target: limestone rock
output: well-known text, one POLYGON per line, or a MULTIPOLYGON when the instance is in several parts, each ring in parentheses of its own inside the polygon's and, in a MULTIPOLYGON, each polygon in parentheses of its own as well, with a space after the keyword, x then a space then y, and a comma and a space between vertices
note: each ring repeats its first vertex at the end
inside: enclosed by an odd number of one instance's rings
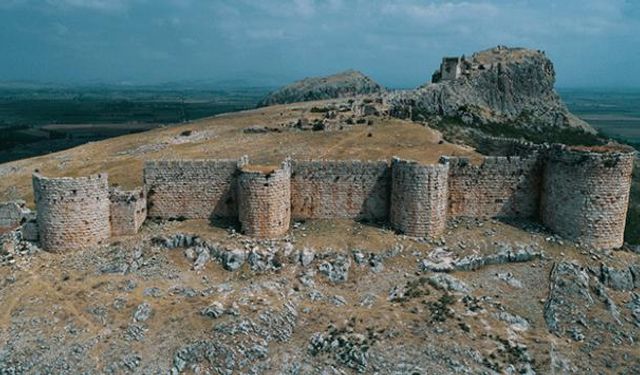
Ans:
POLYGON ((460 60, 460 73, 457 78, 449 79, 425 85, 415 90, 393 93, 387 97, 391 114, 400 117, 446 118, 459 120, 466 125, 493 124, 501 124, 540 131, 544 129, 577 129, 592 133, 596 132, 590 125, 571 114, 554 89, 555 75, 553 64, 544 52, 520 48, 499 47, 475 53, 469 58, 460 60))
POLYGON ((436 288, 441 290, 454 292, 461 293, 469 293, 469 287, 465 283, 454 277, 448 274, 437 274, 429 277, 429 284, 436 288))
POLYGON ((300 255, 300 261, 303 267, 308 267, 313 261, 315 257, 315 250, 311 249, 305 247, 301 252, 300 255))
POLYGON ((255 248, 249 252, 247 261, 252 271, 257 272, 263 272, 280 269, 282 267, 282 263, 281 258, 278 253, 275 252, 271 249, 266 250, 255 248))
POLYGON ((331 282, 335 284, 342 283, 346 282, 348 278, 348 273, 351 262, 350 258, 348 256, 341 254, 332 254, 318 266, 318 270, 323 274, 328 277, 331 282))
POLYGON ((201 313, 204 316, 210 317, 215 319, 223 315, 225 311, 223 305, 219 302, 215 302, 210 305, 202 310, 201 313))
POLYGON ((626 305, 629 309, 635 321, 635 325, 640 328, 640 294, 634 293, 632 293, 632 297, 628 304, 626 305))
POLYGON ((153 312, 152 308, 151 308, 150 304, 149 304, 145 302, 141 304, 136 308, 136 309, 133 316, 135 322, 142 322, 148 320, 151 316, 153 312))
POLYGON ((238 249, 231 250, 222 252, 221 256, 222 260, 222 264, 225 269, 229 271, 234 271, 240 268, 244 263, 246 258, 246 254, 244 250, 238 249))
POLYGON ((575 326, 575 322, 585 322, 587 318, 587 312, 594 303, 594 300, 589 291, 589 276, 585 270, 578 264, 569 262, 560 262, 554 266, 550 278, 550 286, 549 295, 544 306, 544 318, 550 331, 559 335, 570 333, 571 327, 575 326))
POLYGON ((528 321, 524 318, 520 316, 510 313, 506 311, 501 311, 495 315, 499 319, 509 324, 511 328, 517 331, 524 331, 529 329, 530 325, 528 321))
POLYGON ((193 266, 194 270, 200 270, 204 268, 206 264, 210 259, 210 252, 208 248, 201 246, 199 246, 194 249, 196 256, 193 266))
POLYGON ((640 289, 640 265, 634 265, 636 264, 629 266, 629 269, 633 278, 634 282, 634 288, 636 288, 640 289))
POLYGON ((634 289, 634 280, 631 268, 618 269, 602 264, 600 268, 600 281, 605 285, 615 290, 622 291, 628 291, 634 289))

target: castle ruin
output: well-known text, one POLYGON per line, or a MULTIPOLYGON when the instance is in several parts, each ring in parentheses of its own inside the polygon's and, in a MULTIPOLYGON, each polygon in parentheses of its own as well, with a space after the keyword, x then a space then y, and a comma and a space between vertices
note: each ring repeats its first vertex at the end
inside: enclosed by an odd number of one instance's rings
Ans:
POLYGON ((432 83, 436 83, 438 82, 458 79, 462 74, 463 71, 462 66, 462 62, 464 61, 464 57, 443 57, 439 70, 434 73, 432 77, 432 83))
POLYGON ((147 161, 144 167, 144 188, 128 191, 109 188, 106 174, 81 178, 46 178, 38 174, 33 176, 39 238, 43 249, 55 251, 99 245, 113 236, 136 234, 147 216, 162 219, 221 219, 238 223, 243 234, 263 238, 276 238, 287 234, 292 220, 315 219, 351 219, 377 223, 388 223, 397 232, 416 237, 434 237, 444 233, 448 217, 495 217, 539 221, 557 234, 593 248, 617 248, 622 246, 635 151, 622 146, 572 147, 561 145, 538 145, 508 139, 488 138, 479 143, 478 150, 489 155, 478 165, 463 157, 442 157, 437 164, 431 165, 395 158, 391 161, 332 161, 286 160, 279 166, 251 166, 247 157, 236 160, 203 160, 147 161))
POLYGON ((34 195, 37 211, 37 220, 39 239, 42 248, 49 251, 60 251, 77 248, 85 248, 102 244, 109 240, 111 233, 110 206, 108 177, 105 173, 93 176, 76 178, 47 178, 37 173, 33 177, 33 185, 34 195))

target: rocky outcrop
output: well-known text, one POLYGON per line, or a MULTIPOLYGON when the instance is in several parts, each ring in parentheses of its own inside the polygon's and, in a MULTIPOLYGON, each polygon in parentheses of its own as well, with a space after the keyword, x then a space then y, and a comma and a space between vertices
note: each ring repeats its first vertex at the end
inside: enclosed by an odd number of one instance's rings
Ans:
POLYGON ((379 84, 359 71, 349 70, 337 74, 325 77, 314 77, 301 80, 281 88, 271 93, 260 102, 257 106, 266 106, 280 104, 348 97, 364 94, 373 94, 383 92, 385 89, 379 84))
POLYGON ((419 119, 453 119, 467 125, 484 125, 507 124, 529 130, 544 131, 552 128, 558 130, 570 128, 596 133, 591 126, 570 113, 554 89, 555 73, 552 61, 541 51, 500 46, 495 48, 475 53, 470 58, 445 59, 441 69, 451 69, 444 72, 437 71, 434 75, 434 83, 425 85, 415 90, 391 93, 387 98, 392 113, 398 117, 411 117, 419 119))
POLYGON ((512 263, 521 263, 544 258, 544 252, 534 245, 520 245, 513 247, 505 243, 500 243, 496 252, 485 255, 470 255, 459 258, 453 258, 445 255, 441 257, 437 254, 442 251, 435 251, 432 258, 422 260, 420 267, 422 271, 433 272, 472 271, 488 266, 512 263))

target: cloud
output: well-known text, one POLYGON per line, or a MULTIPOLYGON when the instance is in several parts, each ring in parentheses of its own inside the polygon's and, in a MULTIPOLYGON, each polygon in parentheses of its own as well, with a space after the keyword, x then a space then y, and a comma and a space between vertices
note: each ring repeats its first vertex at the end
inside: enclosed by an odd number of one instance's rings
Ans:
POLYGON ((477 20, 488 19, 497 16, 500 12, 500 8, 495 4, 487 2, 469 3, 471 2, 448 2, 440 3, 434 2, 425 4, 424 2, 417 3, 413 2, 393 1, 382 5, 380 10, 382 14, 402 17, 422 22, 426 25, 446 25, 455 26, 457 21, 470 19, 477 20))
POLYGON ((24 76, 39 75, 46 79, 55 68, 40 71, 23 69, 17 61, 49 61, 52 54, 59 56, 58 75, 75 77, 77 70, 92 77, 120 79, 124 76, 174 79, 176 74, 227 76, 235 71, 260 71, 295 78, 351 67, 370 71, 381 81, 393 85, 408 85, 424 81, 425 72, 435 67, 442 55, 468 53, 500 44, 545 49, 558 63, 559 76, 571 75, 586 77, 611 66, 610 60, 630 61, 629 66, 640 64, 640 58, 634 54, 640 47, 640 1, 630 0, 232 0, 0 0, 1 47, 12 51, 12 60, 0 59, 0 77, 22 71, 24 76), (184 69, 176 72, 177 60, 184 69), (155 61, 151 70, 148 61, 155 61))
POLYGON ((283 29, 279 29, 260 29, 246 30, 245 35, 252 39, 257 40, 284 40, 289 38, 283 29))
POLYGON ((10 9, 18 7, 24 5, 30 1, 28 0, 4 0, 0 1, 0 9, 10 9))
POLYGON ((182 37, 184 38, 180 38, 180 43, 184 46, 189 47, 193 47, 198 46, 199 43, 197 39, 187 37, 182 37))
POLYGON ((116 12, 123 11, 129 8, 136 0, 46 0, 49 5, 62 8, 77 8, 100 11, 107 12, 116 12))
POLYGON ((69 34, 69 28, 65 25, 59 22, 53 22, 51 26, 54 33, 56 35, 60 37, 63 37, 69 34))
POLYGON ((313 16, 311 15, 315 14, 316 10, 315 4, 313 0, 294 0, 294 3, 296 11, 299 15, 308 17, 309 16, 313 16))

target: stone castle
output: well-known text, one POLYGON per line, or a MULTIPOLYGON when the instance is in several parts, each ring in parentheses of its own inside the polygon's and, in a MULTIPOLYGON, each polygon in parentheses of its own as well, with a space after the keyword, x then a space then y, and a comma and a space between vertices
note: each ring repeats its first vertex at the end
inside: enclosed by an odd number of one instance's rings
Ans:
POLYGON ((316 161, 286 160, 279 166, 251 166, 247 157, 236 160, 201 160, 147 161, 144 167, 144 187, 131 191, 109 188, 107 174, 77 178, 47 178, 37 173, 32 176, 37 214, 37 232, 41 246, 50 251, 88 247, 105 243, 113 236, 136 234, 147 217, 166 219, 223 219, 239 222, 243 234, 263 238, 275 238, 287 234, 292 220, 341 218, 388 224, 399 233, 417 237, 433 237, 443 233, 448 217, 495 217, 539 221, 555 233, 593 248, 617 248, 622 246, 635 151, 622 146, 572 147, 561 145, 538 145, 507 139, 487 138, 480 142, 478 150, 487 155, 479 165, 461 157, 442 157, 438 164, 431 165, 395 158, 391 161, 316 161))
POLYGON ((432 83, 436 83, 438 82, 458 79, 462 74, 462 64, 465 60, 464 56, 462 57, 443 57, 440 67, 432 76, 432 83))

